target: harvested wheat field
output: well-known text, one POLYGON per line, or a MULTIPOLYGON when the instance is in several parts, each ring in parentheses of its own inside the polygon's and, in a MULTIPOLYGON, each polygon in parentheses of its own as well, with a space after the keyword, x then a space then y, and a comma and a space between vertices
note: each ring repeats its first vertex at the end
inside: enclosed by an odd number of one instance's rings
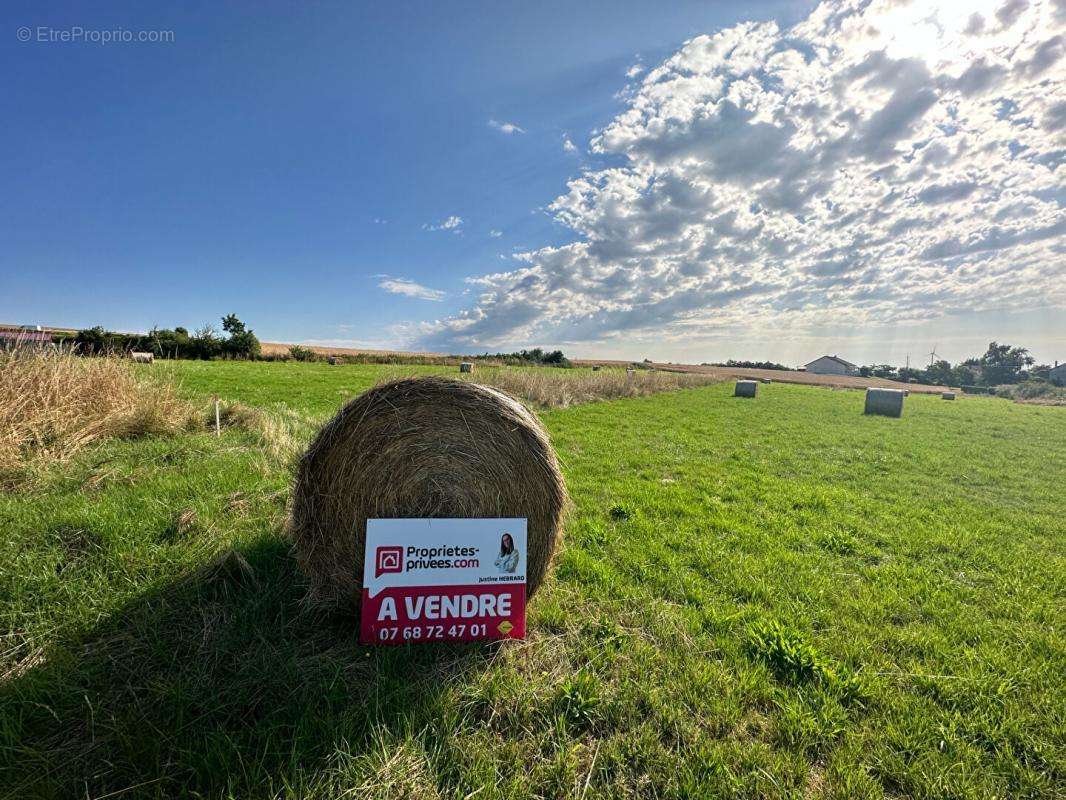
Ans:
MULTIPOLYGON (((285 533, 295 457, 344 402, 396 374, 459 374, 453 368, 187 362, 136 369, 124 380, 176 380, 175 401, 201 410, 216 391, 224 401, 220 438, 206 424, 130 438, 117 426, 42 466, 34 483, 0 494, 0 675, 0 787, 11 797, 339 797, 740 797, 745 798, 1056 797, 1064 787, 1062 678, 1066 665, 1061 619, 1066 411, 981 397, 954 404, 912 394, 903 419, 863 416, 863 393, 773 383, 751 400, 732 398, 733 385, 648 372, 647 381, 678 380, 666 391, 599 401, 587 384, 591 371, 479 370, 474 376, 527 397, 554 444, 572 505, 552 571, 529 606, 527 640, 497 645, 424 645, 385 649, 359 646, 353 617, 307 608, 308 586, 285 533)), ((626 373, 607 369, 610 387, 625 385, 626 373)))

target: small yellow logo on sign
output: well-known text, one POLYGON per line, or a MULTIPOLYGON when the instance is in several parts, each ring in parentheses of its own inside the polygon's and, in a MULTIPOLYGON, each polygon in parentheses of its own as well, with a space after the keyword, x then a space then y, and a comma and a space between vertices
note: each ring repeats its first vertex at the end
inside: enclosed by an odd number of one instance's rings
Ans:
POLYGON ((497 629, 501 634, 505 635, 509 633, 514 627, 510 621, 504 620, 499 624, 497 629))

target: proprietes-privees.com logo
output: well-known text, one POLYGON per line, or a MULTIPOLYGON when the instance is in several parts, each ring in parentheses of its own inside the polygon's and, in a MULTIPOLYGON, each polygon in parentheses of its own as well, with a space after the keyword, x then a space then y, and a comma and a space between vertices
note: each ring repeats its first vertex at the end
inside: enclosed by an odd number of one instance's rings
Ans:
POLYGON ((385 574, 421 569, 460 569, 477 568, 481 565, 477 556, 480 548, 443 545, 438 547, 396 546, 377 546, 375 557, 375 578, 385 574))

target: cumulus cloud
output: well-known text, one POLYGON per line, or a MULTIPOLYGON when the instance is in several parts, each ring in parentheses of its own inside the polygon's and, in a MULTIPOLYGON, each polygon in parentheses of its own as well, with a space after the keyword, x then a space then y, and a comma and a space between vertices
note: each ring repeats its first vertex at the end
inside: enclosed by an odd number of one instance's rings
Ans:
POLYGON ((460 233, 463 222, 462 218, 456 215, 451 215, 444 220, 436 224, 424 224, 422 229, 430 231, 451 231, 454 233, 460 233))
POLYGON ((648 72, 626 97, 626 108, 594 135, 589 149, 612 166, 576 176, 547 209, 574 233, 572 243, 517 253, 511 268, 469 280, 476 299, 470 309, 424 326, 423 344, 448 351, 524 342, 578 342, 699 339, 753 328, 812 330, 826 324, 854 327, 924 320, 950 313, 1066 306, 1066 217, 1061 174, 1066 159, 1065 16, 1052 0, 899 3, 895 0, 836 0, 824 3, 791 30, 753 21, 693 39, 648 72))
POLYGON ((495 229, 491 229, 489 232, 489 236, 493 238, 499 238, 503 236, 502 231, 495 229))
POLYGON ((444 291, 429 288, 411 280, 400 278, 391 278, 387 276, 380 276, 384 279, 377 285, 388 292, 414 298, 439 302, 443 300, 446 294, 444 291))
POLYGON ((516 124, 509 122, 500 122, 491 118, 488 123, 490 127, 509 135, 525 133, 525 130, 516 124))
POLYGON ((568 135, 564 135, 563 140, 563 148, 565 152, 570 153, 576 153, 578 150, 577 146, 572 142, 568 135))

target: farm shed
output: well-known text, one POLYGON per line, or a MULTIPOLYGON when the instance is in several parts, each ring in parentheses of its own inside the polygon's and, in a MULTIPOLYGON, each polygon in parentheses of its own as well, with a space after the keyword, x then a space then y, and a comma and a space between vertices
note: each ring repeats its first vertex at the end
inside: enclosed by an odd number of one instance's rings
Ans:
POLYGON ((806 364, 805 368, 807 372, 815 374, 838 375, 854 375, 858 374, 858 366, 835 355, 825 355, 806 364))

